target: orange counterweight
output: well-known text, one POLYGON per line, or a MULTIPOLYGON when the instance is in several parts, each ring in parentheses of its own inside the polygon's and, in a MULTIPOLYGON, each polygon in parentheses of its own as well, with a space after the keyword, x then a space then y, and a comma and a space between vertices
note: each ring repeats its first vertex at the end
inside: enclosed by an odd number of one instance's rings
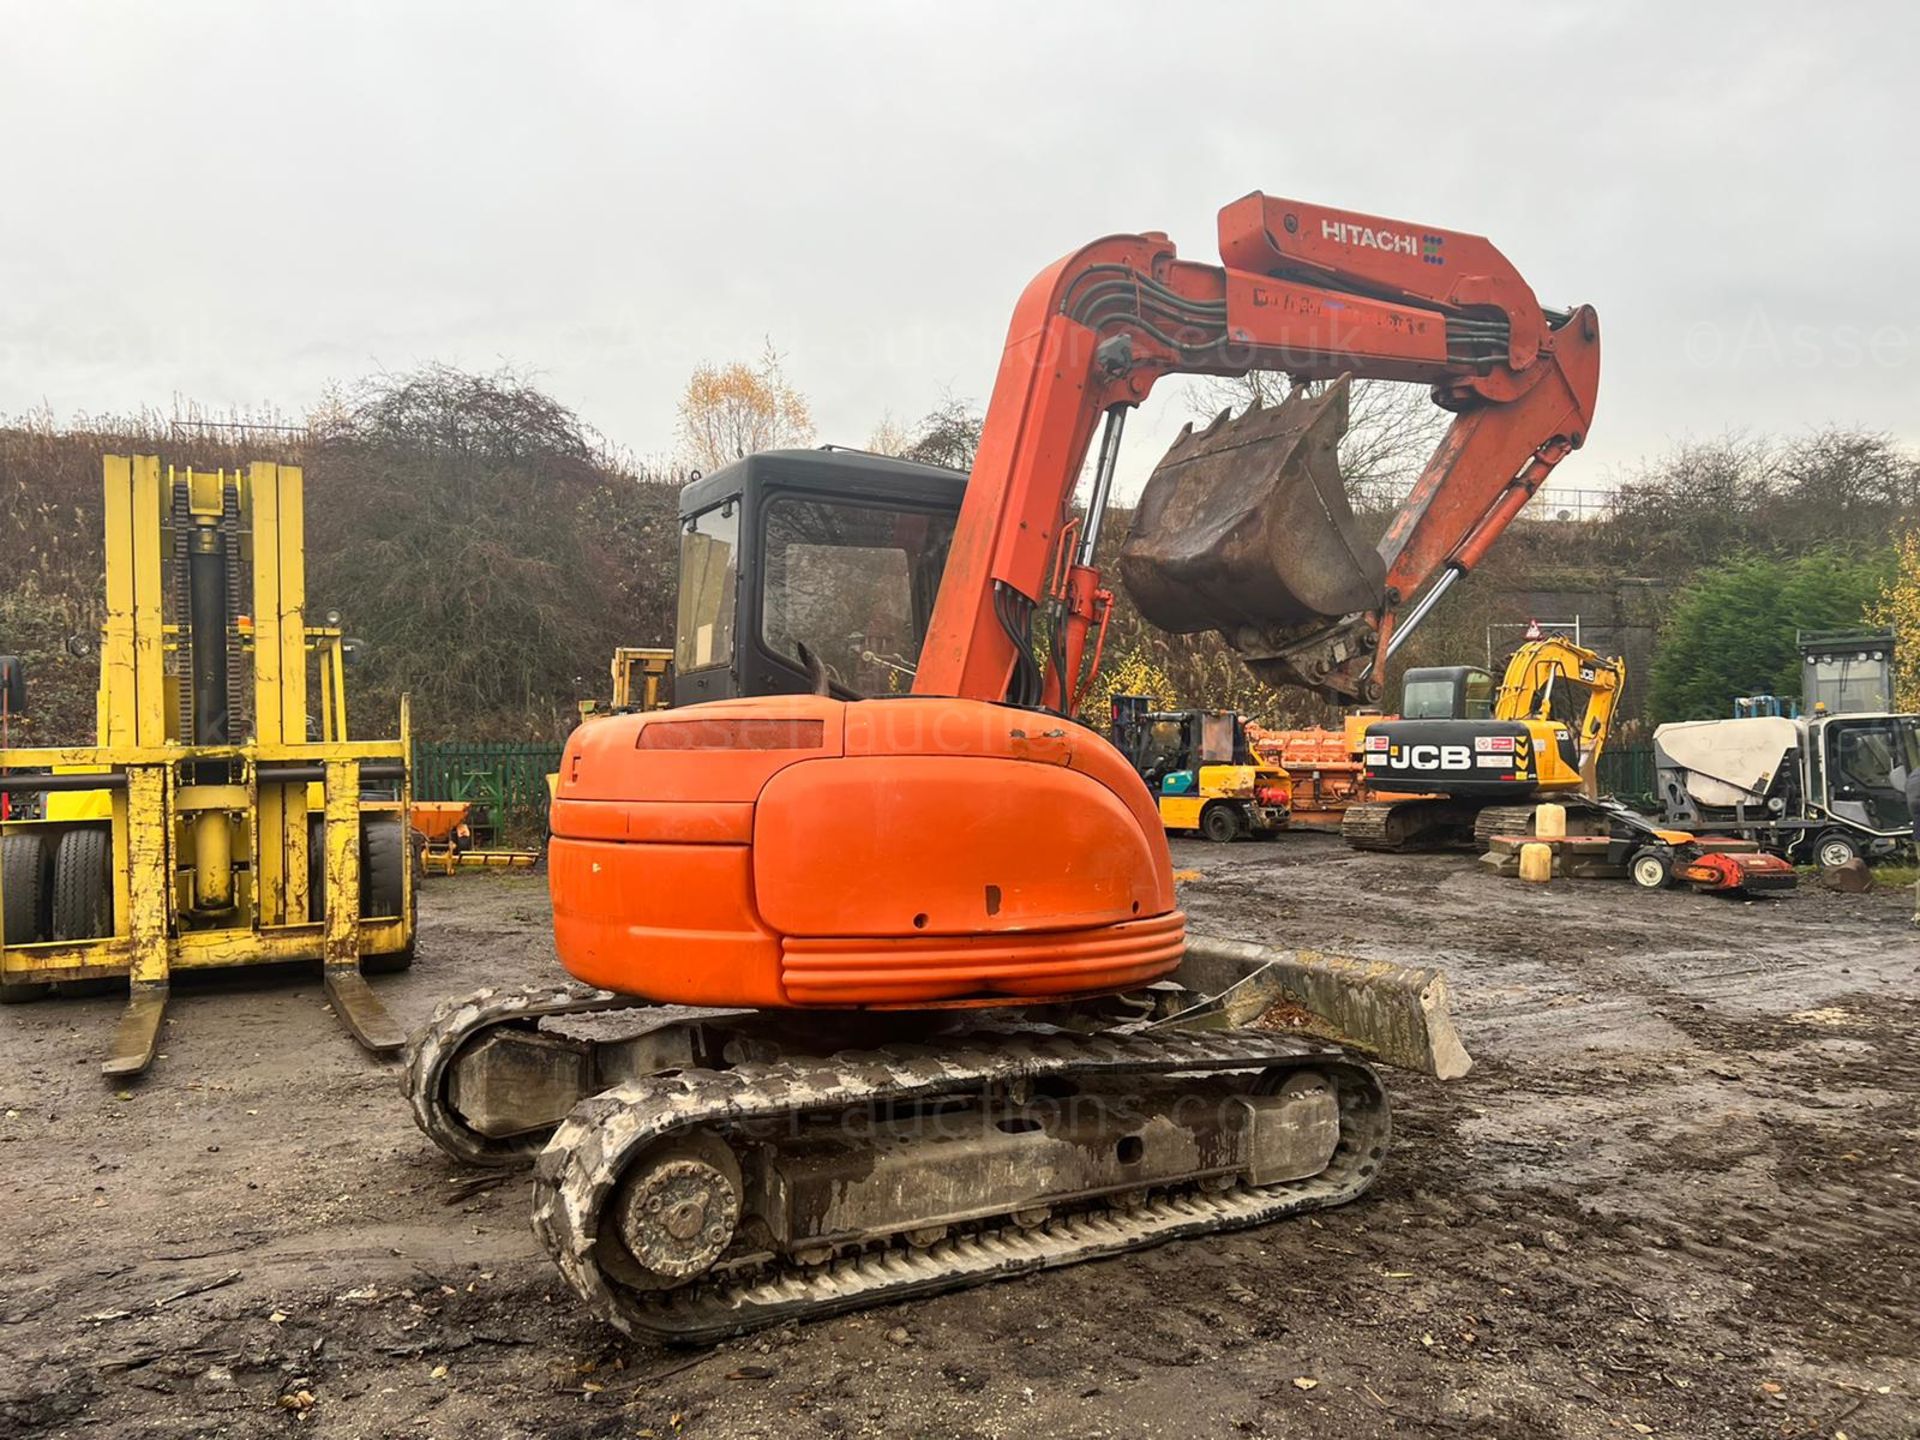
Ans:
POLYGON ((716 702, 682 711, 612 717, 576 729, 563 759, 552 815, 550 875, 558 953, 568 972, 591 984, 661 1002, 768 1007, 1015 1003, 1134 987, 1168 975, 1182 956, 1184 918, 1175 906, 1165 835, 1145 786, 1119 753, 1090 730, 1057 717, 973 700, 910 697, 861 701, 785 696, 716 702))

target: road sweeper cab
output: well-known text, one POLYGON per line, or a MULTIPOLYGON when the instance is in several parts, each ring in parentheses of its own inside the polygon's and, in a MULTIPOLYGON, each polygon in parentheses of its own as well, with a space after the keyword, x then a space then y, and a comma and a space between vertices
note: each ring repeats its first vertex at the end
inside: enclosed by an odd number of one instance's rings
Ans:
POLYGON ((1906 797, 1906 781, 1920 763, 1920 715, 1894 713, 1814 714, 1799 717, 1757 716, 1661 725, 1654 733, 1656 787, 1665 820, 1676 827, 1749 837, 1793 861, 1833 867, 1859 856, 1875 859, 1913 845, 1913 824, 1906 797))

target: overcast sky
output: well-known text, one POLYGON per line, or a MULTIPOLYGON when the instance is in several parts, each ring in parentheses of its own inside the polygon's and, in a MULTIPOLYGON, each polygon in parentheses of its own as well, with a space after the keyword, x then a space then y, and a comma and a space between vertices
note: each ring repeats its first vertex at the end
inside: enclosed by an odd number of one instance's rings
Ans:
MULTIPOLYGON (((814 409, 821 439, 861 444, 884 413, 911 420, 951 393, 985 401, 1012 303, 1031 274, 1078 243, 1115 230, 1165 229, 1189 258, 1215 260, 1214 212, 1250 189, 1488 235, 1551 304, 1591 301, 1601 313, 1606 359, 1591 443, 1559 472, 1567 486, 1603 484, 1678 439, 1840 422, 1920 440, 1920 11, 1912 4, 1128 4, 455 3, 148 5, 0 1, 0 411, 47 404, 57 417, 175 403, 305 409, 329 383, 430 362, 522 368, 612 439, 645 456, 672 449, 676 397, 696 362, 753 356, 770 335, 814 409)), ((1142 477, 1187 412, 1182 395, 1166 393, 1129 432, 1128 476, 1142 477)))

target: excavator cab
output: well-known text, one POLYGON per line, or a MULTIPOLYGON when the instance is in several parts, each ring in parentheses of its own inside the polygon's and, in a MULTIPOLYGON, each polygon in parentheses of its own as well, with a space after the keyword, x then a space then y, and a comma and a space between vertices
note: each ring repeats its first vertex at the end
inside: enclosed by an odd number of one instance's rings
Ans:
POLYGON ((1402 718, 1408 720, 1444 719, 1457 720, 1485 720, 1492 714, 1495 691, 1495 681, 1488 671, 1472 666, 1410 667, 1403 676, 1402 718))
POLYGON ((819 692, 846 699, 908 692, 927 630, 967 478, 962 472, 862 452, 827 448, 757 453, 687 485, 681 495, 680 585, 673 686, 675 707, 716 699, 819 692))

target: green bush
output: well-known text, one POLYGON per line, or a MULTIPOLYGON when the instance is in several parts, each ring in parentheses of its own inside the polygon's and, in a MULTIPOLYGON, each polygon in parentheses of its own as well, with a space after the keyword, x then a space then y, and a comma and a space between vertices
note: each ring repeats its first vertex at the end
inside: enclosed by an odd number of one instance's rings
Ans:
POLYGON ((1699 572, 1678 597, 1663 627, 1651 677, 1651 709, 1657 722, 1715 718, 1731 714, 1733 699, 1758 692, 1798 697, 1802 682, 1795 632, 1804 629, 1840 629, 1859 625, 1893 572, 1892 549, 1858 551, 1823 547, 1797 555, 1746 554, 1699 572))

